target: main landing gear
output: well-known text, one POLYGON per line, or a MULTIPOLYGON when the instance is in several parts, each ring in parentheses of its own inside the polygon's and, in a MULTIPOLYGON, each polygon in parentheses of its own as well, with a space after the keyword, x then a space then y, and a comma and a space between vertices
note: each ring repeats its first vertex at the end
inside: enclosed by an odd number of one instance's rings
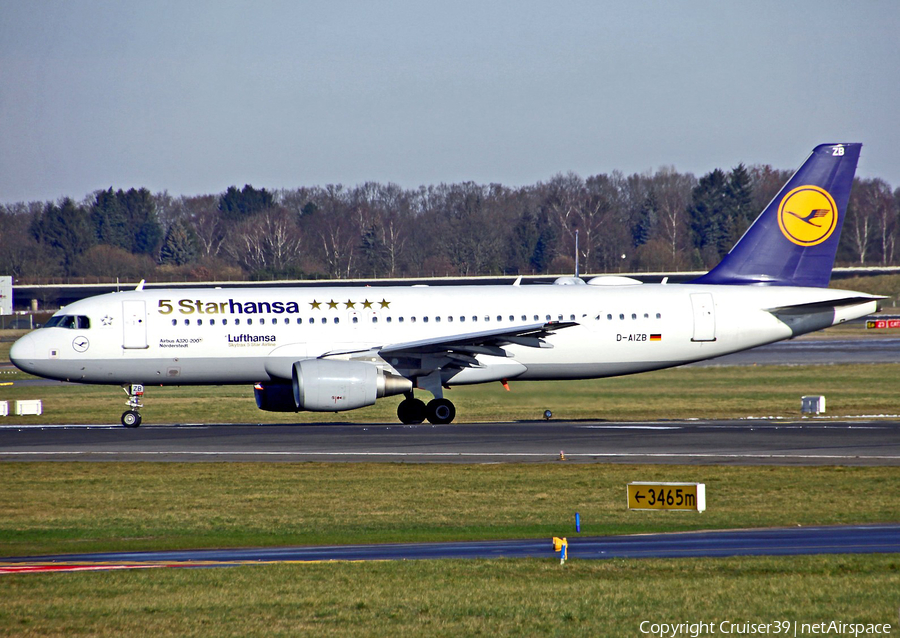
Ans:
POLYGON ((142 418, 138 410, 144 406, 139 402, 144 393, 144 387, 140 384, 131 384, 122 388, 129 397, 126 404, 130 409, 124 412, 121 417, 121 422, 123 426, 130 428, 135 428, 141 426, 142 418))
POLYGON ((426 419, 433 424, 448 424, 455 418, 456 410, 452 402, 443 398, 435 398, 427 404, 409 394, 399 405, 397 412, 399 420, 405 424, 420 424, 426 419))

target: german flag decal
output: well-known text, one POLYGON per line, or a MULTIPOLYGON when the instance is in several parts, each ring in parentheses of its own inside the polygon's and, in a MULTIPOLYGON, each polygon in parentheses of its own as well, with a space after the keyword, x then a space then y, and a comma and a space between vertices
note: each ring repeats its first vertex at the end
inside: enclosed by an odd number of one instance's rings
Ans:
POLYGON ((651 334, 650 337, 650 341, 661 341, 661 334, 651 334))

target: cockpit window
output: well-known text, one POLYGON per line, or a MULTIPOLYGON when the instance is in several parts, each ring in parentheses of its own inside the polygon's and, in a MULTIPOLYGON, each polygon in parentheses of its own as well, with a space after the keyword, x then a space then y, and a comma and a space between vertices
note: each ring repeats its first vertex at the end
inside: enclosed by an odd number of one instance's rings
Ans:
POLYGON ((46 328, 56 327, 72 329, 79 329, 83 330, 90 329, 90 319, 86 316, 64 315, 57 315, 50 318, 44 326, 46 328))

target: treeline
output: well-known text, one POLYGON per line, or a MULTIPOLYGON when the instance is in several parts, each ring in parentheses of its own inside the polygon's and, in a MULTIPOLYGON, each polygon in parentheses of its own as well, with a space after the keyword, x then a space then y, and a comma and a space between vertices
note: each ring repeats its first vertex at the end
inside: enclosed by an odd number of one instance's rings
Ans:
MULTIPOLYGON (((717 170, 699 178, 670 169, 627 176, 617 172, 582 178, 572 173, 520 188, 466 182, 408 189, 392 184, 368 183, 350 188, 334 185, 275 191, 233 186, 222 194, 182 197, 140 189, 97 191, 82 201, 34 202, 0 206, 0 274, 11 274, 21 283, 64 278, 175 280, 229 280, 287 278, 370 278, 573 273, 576 230, 578 234, 581 272, 701 270, 717 264, 790 175, 769 166, 738 166, 729 171, 717 170)), ((900 228, 900 193, 881 179, 855 180, 837 262, 848 265, 896 265, 900 259, 896 249, 900 228)))

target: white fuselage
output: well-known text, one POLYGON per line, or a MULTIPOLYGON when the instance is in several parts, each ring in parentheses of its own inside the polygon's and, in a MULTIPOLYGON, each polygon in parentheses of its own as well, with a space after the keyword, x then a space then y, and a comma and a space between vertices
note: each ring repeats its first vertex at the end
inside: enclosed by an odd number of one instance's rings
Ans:
POLYGON ((500 379, 567 379, 606 377, 669 367, 744 350, 826 326, 792 327, 768 311, 781 307, 822 304, 854 296, 854 303, 836 303, 828 325, 875 313, 877 298, 839 290, 769 286, 752 286, 635 284, 563 286, 317 287, 243 289, 208 288, 129 291, 99 296, 74 303, 57 313, 88 318, 89 327, 53 327, 35 331, 18 342, 10 355, 20 368, 41 376, 88 383, 201 384, 238 384, 290 379, 293 362, 334 353, 360 352, 394 344, 546 322, 574 322, 579 325, 557 331, 545 339, 547 347, 505 345, 506 357, 478 355, 481 366, 462 370, 449 381, 452 385, 500 379))

